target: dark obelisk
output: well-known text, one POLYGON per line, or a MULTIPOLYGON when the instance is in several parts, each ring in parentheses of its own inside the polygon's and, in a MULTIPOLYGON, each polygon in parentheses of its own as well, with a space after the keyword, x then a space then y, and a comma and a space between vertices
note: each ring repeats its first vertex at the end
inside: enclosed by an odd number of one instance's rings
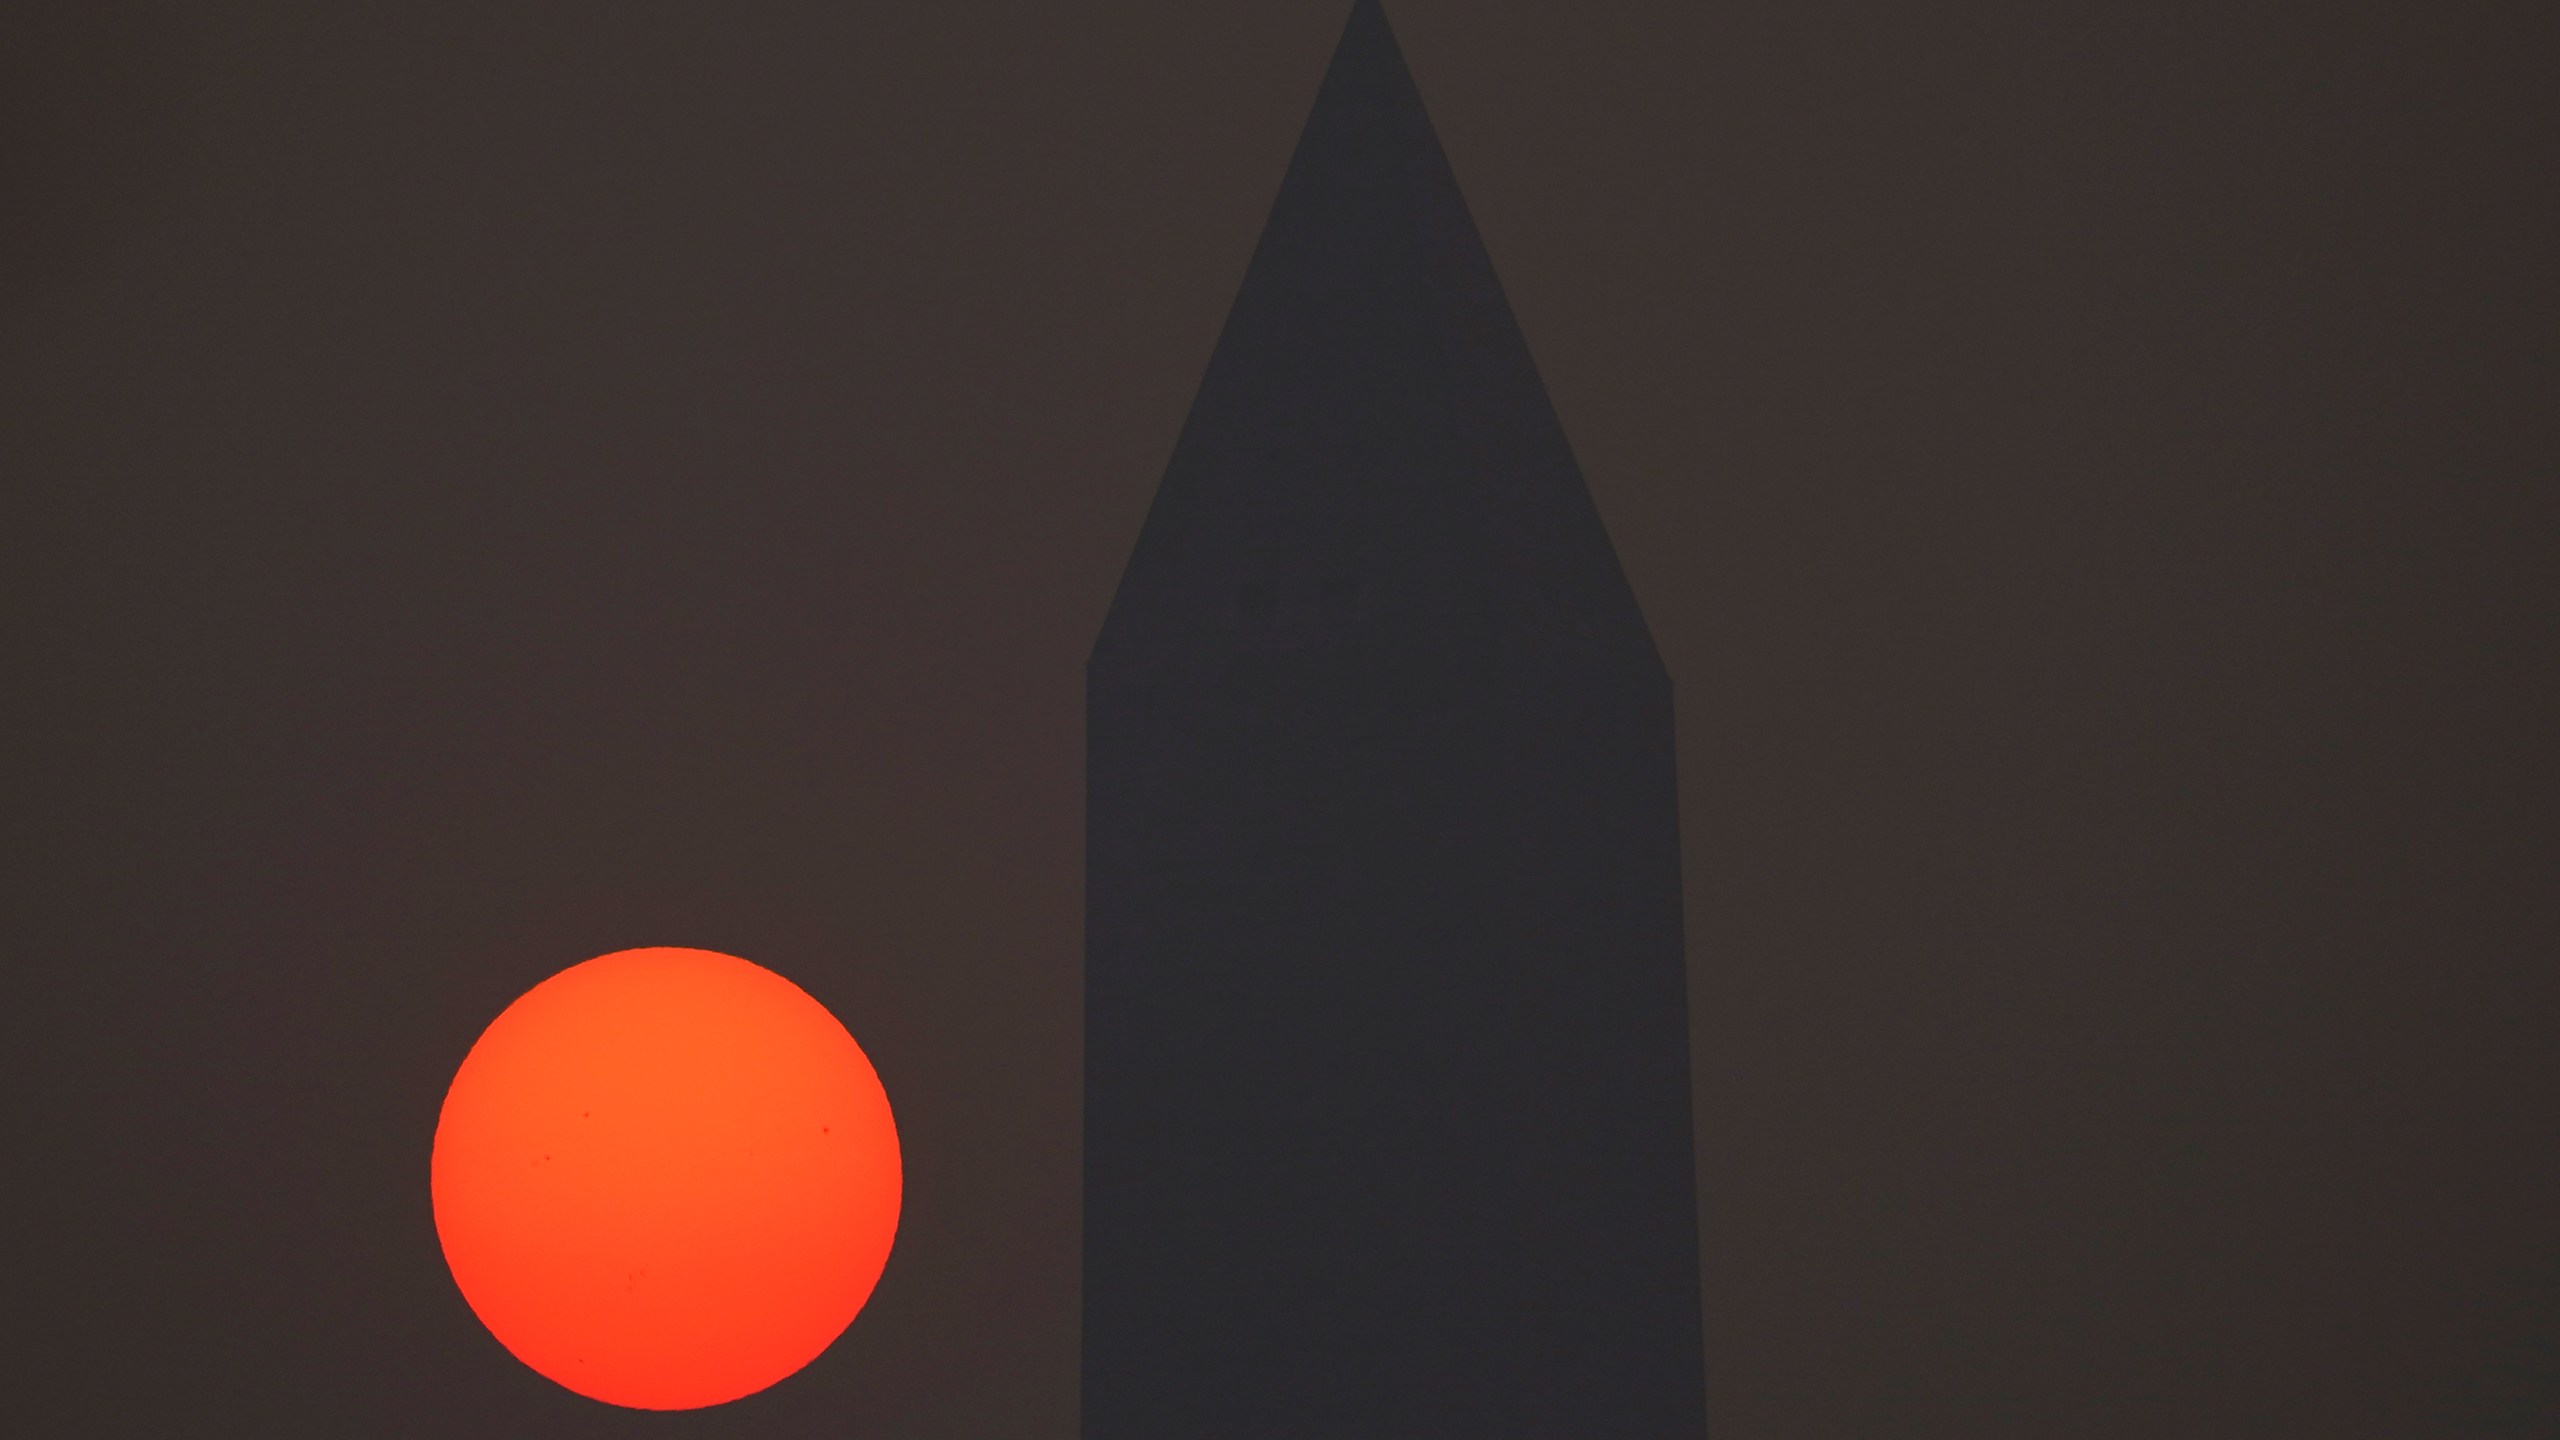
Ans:
POLYGON ((1083 1415, 1084 1440, 1358 1437, 1695 1440, 1705 1429, 1671 696, 1665 673, 1378 5, 1355 7, 1090 661, 1083 1415))

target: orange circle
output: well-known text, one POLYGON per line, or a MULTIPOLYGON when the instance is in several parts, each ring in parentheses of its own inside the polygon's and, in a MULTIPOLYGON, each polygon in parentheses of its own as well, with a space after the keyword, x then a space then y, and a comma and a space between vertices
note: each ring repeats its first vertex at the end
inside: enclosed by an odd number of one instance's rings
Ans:
POLYGON ((804 1367, 844 1331, 870 1295, 894 1241, 901 1196, 900 1150, 889 1102, 866 1056, 830 1011, 782 976, 734 956, 694 949, 644 948, 607 954, 557 973, 514 1001, 482 1034, 456 1073, 441 1110, 430 1167, 436 1229, 456 1283, 476 1316, 522 1363, 575 1392, 619 1406, 669 1411, 717 1404, 764 1389, 804 1367))

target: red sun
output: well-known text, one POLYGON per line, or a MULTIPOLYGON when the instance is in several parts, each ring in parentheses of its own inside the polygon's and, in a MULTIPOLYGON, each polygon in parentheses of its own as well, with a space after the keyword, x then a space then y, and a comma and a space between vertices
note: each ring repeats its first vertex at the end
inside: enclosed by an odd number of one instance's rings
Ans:
POLYGON ((451 1081, 433 1143, 431 1183, 435 1223, 450 1270, 470 1307, 504 1347, 537 1372, 582 1395, 624 1407, 676 1411, 721 1403, 764 1389, 806 1366, 846 1328, 871 1294, 893 1242, 901 1200, 900 1150, 889 1102, 867 1058, 833 1014, 787 979, 742 959, 701 949, 648 948, 606 954, 552 976, 516 1000, 482 1034, 451 1081))

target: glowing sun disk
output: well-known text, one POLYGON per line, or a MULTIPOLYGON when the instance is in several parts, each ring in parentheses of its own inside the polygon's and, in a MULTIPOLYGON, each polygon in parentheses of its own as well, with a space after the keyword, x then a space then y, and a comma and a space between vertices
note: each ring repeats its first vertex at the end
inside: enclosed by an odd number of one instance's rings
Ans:
POLYGON ((441 1110, 430 1166, 434 1221, 452 1275, 473 1312, 519 1361, 573 1391, 615 1405, 672 1411, 721 1403, 765 1388, 799 1370, 834 1342, 869 1297, 893 1244, 901 1196, 900 1150, 890 1104, 865 1054, 828 1010, 785 978, 734 956, 694 949, 646 948, 603 955, 552 976, 516 1000, 483 1033, 456 1073, 441 1110))

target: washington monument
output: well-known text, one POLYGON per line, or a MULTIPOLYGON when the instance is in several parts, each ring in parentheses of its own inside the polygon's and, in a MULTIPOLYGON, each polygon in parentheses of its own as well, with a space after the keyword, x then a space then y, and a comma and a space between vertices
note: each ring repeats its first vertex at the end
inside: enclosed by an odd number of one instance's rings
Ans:
POLYGON ((1354 8, 1090 659, 1082 1417, 1085 1440, 1235 1440, 1283 1436, 1698 1440, 1705 1423, 1671 686, 1379 6, 1354 8))

